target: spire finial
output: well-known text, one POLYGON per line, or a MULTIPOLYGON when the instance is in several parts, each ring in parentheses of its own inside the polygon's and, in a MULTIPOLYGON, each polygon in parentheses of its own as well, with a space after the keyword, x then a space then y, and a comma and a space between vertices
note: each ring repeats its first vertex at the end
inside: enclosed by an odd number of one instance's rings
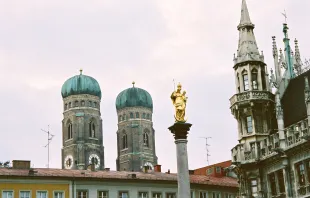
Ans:
POLYGON ((132 82, 133 86, 134 88, 135 86, 135 81, 132 82))
POLYGON ((250 18, 249 12, 247 7, 246 0, 242 0, 241 16, 240 23, 238 27, 244 26, 248 25, 246 26, 252 26, 254 29, 254 26, 251 21, 250 18))
POLYGON ((78 71, 80 71, 80 75, 82 75, 83 69, 82 68, 78 71))
POLYGON ((285 23, 287 23, 287 17, 286 10, 284 10, 284 13, 280 13, 284 16, 285 20, 285 23))

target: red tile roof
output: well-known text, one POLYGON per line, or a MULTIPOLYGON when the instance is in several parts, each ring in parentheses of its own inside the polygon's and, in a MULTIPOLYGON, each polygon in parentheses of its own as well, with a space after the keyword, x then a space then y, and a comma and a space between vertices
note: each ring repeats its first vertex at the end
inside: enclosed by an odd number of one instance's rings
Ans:
MULTIPOLYGON (((139 172, 113 171, 100 171, 78 170, 52 169, 44 168, 39 168, 31 169, 36 173, 32 174, 29 174, 30 171, 25 169, 0 168, 0 178, 3 177, 8 178, 9 175, 11 178, 18 177, 24 177, 28 178, 34 177, 38 178, 53 177, 61 179, 76 179, 76 180, 85 178, 89 179, 112 180, 133 180, 135 181, 142 180, 150 182, 153 181, 158 181, 177 182, 177 174, 171 174, 156 172, 147 173, 139 172), (136 174, 136 178, 132 178, 132 174, 136 174)), ((212 185, 229 187, 233 187, 237 188, 238 184, 236 179, 229 177, 222 177, 220 178, 211 176, 197 175, 190 175, 190 179, 192 184, 199 184, 212 185)))

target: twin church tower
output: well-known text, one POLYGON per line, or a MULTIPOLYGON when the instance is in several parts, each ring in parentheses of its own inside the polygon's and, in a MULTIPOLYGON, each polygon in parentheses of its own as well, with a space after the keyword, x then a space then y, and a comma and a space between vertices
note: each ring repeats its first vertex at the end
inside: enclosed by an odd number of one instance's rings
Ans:
MULTIPOLYGON (((102 121, 100 107, 102 95, 100 87, 97 81, 92 77, 82 74, 82 69, 79 74, 70 78, 63 84, 61 92, 63 99, 63 105, 64 109, 63 113, 62 130, 63 141, 62 156, 62 169, 88 169, 92 164, 95 169, 100 170, 105 169, 104 158, 104 152, 102 127, 102 121)), ((133 86, 121 92, 116 99, 116 107, 118 123, 117 138, 117 158, 116 163, 118 171, 141 171, 144 166, 151 170, 157 163, 157 159, 155 151, 155 133, 152 120, 153 106, 151 95, 146 91, 136 87, 133 82, 133 86)))

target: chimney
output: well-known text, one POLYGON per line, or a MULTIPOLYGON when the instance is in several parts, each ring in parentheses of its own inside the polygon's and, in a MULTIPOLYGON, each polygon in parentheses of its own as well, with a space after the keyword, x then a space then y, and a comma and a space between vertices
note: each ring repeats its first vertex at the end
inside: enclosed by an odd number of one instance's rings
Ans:
POLYGON ((30 168, 28 174, 29 176, 33 176, 39 171, 32 169, 34 168, 30 168))
POLYGON ((143 172, 146 173, 148 172, 148 166, 143 166, 143 172))
POLYGON ((161 172, 161 165, 155 165, 154 168, 154 172, 161 172))
POLYGON ((30 169, 30 161, 22 160, 13 160, 12 163, 13 165, 13 169, 30 169))
POLYGON ((95 171, 95 164, 91 164, 87 166, 87 170, 94 171, 95 171))
POLYGON ((95 171, 95 164, 91 164, 91 171, 95 171))
POLYGON ((170 169, 168 169, 168 172, 165 173, 170 174, 170 169))
POLYGON ((194 170, 189 170, 189 175, 194 175, 194 170))

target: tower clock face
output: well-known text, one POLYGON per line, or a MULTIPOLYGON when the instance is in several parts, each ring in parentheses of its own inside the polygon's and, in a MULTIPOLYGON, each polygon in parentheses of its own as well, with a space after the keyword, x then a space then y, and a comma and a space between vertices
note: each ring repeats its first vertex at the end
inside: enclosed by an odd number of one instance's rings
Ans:
POLYGON ((143 165, 146 166, 147 166, 148 170, 153 170, 153 166, 152 163, 148 162, 147 162, 143 165))
POLYGON ((70 155, 66 156, 66 157, 64 161, 64 165, 65 169, 71 169, 73 165, 73 157, 70 155))
POLYGON ((96 169, 98 169, 100 166, 100 159, 98 155, 96 154, 91 154, 89 157, 89 164, 94 164, 96 169))

